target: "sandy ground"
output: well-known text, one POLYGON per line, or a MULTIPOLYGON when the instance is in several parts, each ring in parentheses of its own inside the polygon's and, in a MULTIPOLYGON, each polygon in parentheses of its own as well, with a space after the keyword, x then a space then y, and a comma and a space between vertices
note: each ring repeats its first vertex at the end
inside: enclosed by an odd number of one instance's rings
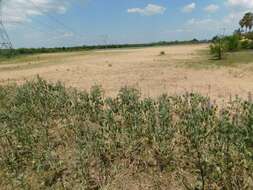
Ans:
POLYGON ((250 92, 253 93, 253 78, 252 71, 248 71, 244 66, 235 68, 223 67, 208 69, 197 69, 180 66, 190 60, 195 59, 198 55, 198 51, 208 48, 204 43, 203 45, 186 45, 163 47, 132 49, 113 50, 82 52, 68 53, 46 54, 34 57, 34 61, 23 61, 19 63, 11 64, 0 64, 0 83, 4 84, 15 81, 19 83, 33 78, 37 75, 52 82, 61 81, 67 86, 78 87, 76 88, 87 90, 93 85, 102 85, 106 96, 114 96, 122 86, 130 86, 140 89, 144 97, 150 96, 157 97, 163 93, 167 93, 171 95, 185 93, 186 91, 197 92, 204 95, 208 95, 215 99, 221 100, 238 95, 243 98, 247 98, 250 92), (167 54, 163 56, 158 55, 162 50, 167 54))

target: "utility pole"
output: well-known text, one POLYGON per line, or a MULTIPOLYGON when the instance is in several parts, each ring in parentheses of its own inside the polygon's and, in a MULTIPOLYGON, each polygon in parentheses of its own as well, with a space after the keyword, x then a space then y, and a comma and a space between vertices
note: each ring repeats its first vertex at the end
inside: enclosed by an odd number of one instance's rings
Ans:
POLYGON ((3 23, 3 19, 2 4, 3 0, 0 0, 0 49, 13 49, 13 47, 7 32, 5 28, 3 23))

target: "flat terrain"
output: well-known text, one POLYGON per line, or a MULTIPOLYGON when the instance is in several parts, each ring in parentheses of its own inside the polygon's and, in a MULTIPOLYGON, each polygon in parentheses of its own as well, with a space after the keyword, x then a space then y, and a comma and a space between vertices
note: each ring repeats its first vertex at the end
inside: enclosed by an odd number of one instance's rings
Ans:
POLYGON ((207 53, 209 45, 203 44, 201 45, 181 45, 162 47, 127 49, 89 51, 66 53, 43 54, 21 57, 16 58, 8 61, 2 61, 0 64, 0 84, 4 84, 14 82, 22 83, 26 80, 32 79, 38 75, 43 78, 53 82, 59 81, 63 82, 66 86, 76 87, 82 90, 87 90, 92 86, 97 84, 103 87, 106 96, 114 96, 122 86, 131 86, 140 89, 144 97, 150 96, 155 97, 163 93, 174 94, 180 94, 189 91, 199 92, 204 95, 208 95, 215 99, 221 100, 238 95, 247 99, 249 92, 253 93, 253 56, 253 52, 243 52, 238 62, 236 58, 231 58, 220 62, 211 60, 207 53), (165 55, 160 55, 161 50, 165 52, 165 55))

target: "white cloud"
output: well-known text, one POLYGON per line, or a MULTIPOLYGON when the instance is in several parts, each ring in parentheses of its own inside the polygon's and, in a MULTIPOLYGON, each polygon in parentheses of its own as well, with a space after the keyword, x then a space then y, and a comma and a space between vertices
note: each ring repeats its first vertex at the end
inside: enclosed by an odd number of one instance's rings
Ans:
POLYGON ((179 28, 177 29, 164 31, 163 33, 165 34, 169 34, 182 33, 189 33, 193 32, 193 30, 189 28, 179 28))
POLYGON ((237 6, 245 8, 253 8, 253 0, 227 0, 227 3, 232 6, 237 6))
POLYGON ((207 6, 204 8, 205 11, 209 13, 213 13, 217 11, 218 11, 219 7, 220 6, 213 4, 211 4, 207 6))
POLYGON ((68 3, 67 0, 7 0, 2 2, 2 6, 3 16, 4 20, 8 23, 13 23, 18 22, 18 23, 22 22, 26 22, 30 20, 30 17, 35 16, 47 14, 49 12, 55 12, 61 14, 65 13, 66 12, 68 3))
POLYGON ((183 6, 182 12, 186 13, 190 13, 191 12, 196 8, 196 4, 194 3, 190 3, 192 4, 189 4, 184 7, 183 6))
POLYGON ((224 31, 229 34, 239 27, 239 23, 238 25, 240 19, 243 16, 244 12, 231 12, 226 16, 219 19, 205 18, 201 19, 197 19, 193 18, 188 20, 185 24, 185 29, 191 29, 195 31, 212 31, 215 35, 215 31, 218 34, 220 34, 224 32, 224 31))
POLYGON ((142 15, 149 16, 160 14, 163 14, 166 10, 166 8, 165 7, 153 4, 148 4, 146 7, 142 8, 132 8, 127 10, 128 13, 137 13, 142 15))
POLYGON ((66 32, 62 34, 51 38, 47 39, 47 41, 58 40, 59 39, 63 39, 70 38, 75 36, 73 32, 66 32))
POLYGON ((198 26, 203 25, 201 26, 206 25, 207 25, 214 22, 215 21, 209 18, 207 19, 191 19, 187 21, 187 25, 200 25, 198 26))
POLYGON ((233 12, 229 13, 226 17, 224 17, 222 21, 224 22, 222 23, 232 26, 234 26, 234 29, 236 29, 236 27, 239 27, 239 22, 241 18, 242 18, 245 13, 244 11, 236 11, 238 12, 233 12))

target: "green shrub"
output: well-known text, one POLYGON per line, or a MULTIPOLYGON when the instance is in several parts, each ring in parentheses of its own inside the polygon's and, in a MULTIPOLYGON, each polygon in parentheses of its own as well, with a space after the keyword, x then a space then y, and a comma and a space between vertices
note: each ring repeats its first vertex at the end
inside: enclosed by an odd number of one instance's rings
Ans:
POLYGON ((249 39, 245 38, 244 38, 239 42, 241 43, 241 47, 244 49, 251 49, 251 48, 253 45, 253 41, 249 39))
POLYGON ((248 49, 253 49, 253 41, 251 41, 251 42, 248 47, 250 48, 248 49))
POLYGON ((243 34, 244 37, 248 39, 253 40, 253 32, 250 32, 243 34))
POLYGON ((226 46, 226 49, 229 51, 235 51, 240 49, 240 36, 238 35, 231 35, 233 36, 229 36, 225 38, 227 48, 226 46))
POLYGON ((144 174, 142 180, 136 180, 137 186, 148 187, 152 189, 169 189, 173 183, 182 189, 252 189, 253 157, 252 141, 253 129, 253 105, 251 101, 236 100, 221 108, 210 101, 210 99, 199 95, 186 93, 185 95, 172 97, 163 95, 157 99, 143 98, 138 90, 126 87, 121 89, 118 95, 114 98, 104 98, 103 92, 99 86, 92 87, 90 92, 79 92, 73 89, 67 89, 61 83, 51 84, 39 78, 35 81, 28 82, 20 86, 0 86, 0 184, 2 189, 106 189, 111 185, 122 182, 122 175, 126 184, 131 188, 133 184, 127 176, 137 177, 144 174), (153 180, 144 180, 148 177, 153 180), (175 176, 175 182, 171 176, 175 176))

